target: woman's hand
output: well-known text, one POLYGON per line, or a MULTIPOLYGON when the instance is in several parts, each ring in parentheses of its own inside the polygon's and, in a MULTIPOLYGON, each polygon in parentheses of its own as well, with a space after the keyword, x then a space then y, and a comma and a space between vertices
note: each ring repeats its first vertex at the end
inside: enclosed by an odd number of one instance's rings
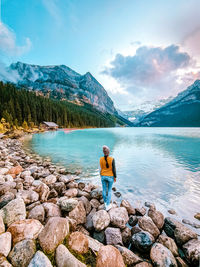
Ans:
POLYGON ((114 182, 116 182, 116 177, 114 177, 114 182))

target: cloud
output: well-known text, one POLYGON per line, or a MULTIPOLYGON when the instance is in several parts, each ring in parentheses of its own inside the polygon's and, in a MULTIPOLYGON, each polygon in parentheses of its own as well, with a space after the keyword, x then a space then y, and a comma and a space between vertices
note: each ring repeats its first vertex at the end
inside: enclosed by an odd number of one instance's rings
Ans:
MULTIPOLYGON (((190 54, 182 51, 182 48, 177 45, 172 45, 165 47, 140 46, 133 55, 116 54, 113 60, 111 60, 109 65, 107 65, 101 73, 102 74, 116 80, 122 88, 123 94, 126 90, 128 96, 127 99, 127 106, 134 103, 137 107, 148 100, 153 101, 157 101, 161 99, 167 98, 170 96, 174 96, 179 92, 183 90, 196 79, 199 78, 199 70, 195 61, 190 54)), ((111 91, 106 87, 111 92, 111 96, 120 104, 120 98, 119 87, 118 87, 116 96, 113 87, 111 91)), ((125 108, 124 104, 123 110, 125 108)))
POLYGON ((8 56, 19 56, 29 51, 31 47, 31 42, 29 38, 25 38, 25 44, 22 46, 18 46, 16 43, 16 38, 15 34, 10 28, 1 22, 0 23, 0 52, 5 55, 5 54, 8 56))
POLYGON ((200 60, 200 44, 199 46, 200 40, 200 27, 197 28, 191 33, 187 35, 184 39, 182 43, 183 43, 184 48, 188 51, 194 56, 198 57, 200 60))
POLYGON ((48 12, 54 20, 56 24, 60 26, 61 24, 62 26, 62 18, 60 9, 58 8, 58 4, 56 0, 42 0, 42 2, 44 6, 48 12))

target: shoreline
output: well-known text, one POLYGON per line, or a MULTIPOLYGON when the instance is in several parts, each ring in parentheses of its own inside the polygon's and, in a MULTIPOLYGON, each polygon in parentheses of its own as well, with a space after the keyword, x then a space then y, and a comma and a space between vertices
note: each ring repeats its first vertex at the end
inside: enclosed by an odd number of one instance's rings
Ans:
MULTIPOLYGON (((197 254, 200 249, 200 242, 196 233, 181 223, 170 217, 164 218, 161 212, 157 211, 154 203, 147 203, 139 208, 133 207, 127 200, 122 200, 120 206, 115 203, 113 208, 107 213, 104 209, 101 190, 92 184, 80 181, 80 176, 67 172, 65 168, 52 163, 48 158, 44 159, 36 154, 25 152, 23 148, 24 139, 30 134, 26 134, 20 140, 12 139, 0 139, 1 146, 0 151, 1 160, 0 173, 0 214, 3 219, 4 228, 3 235, 10 232, 13 241, 17 240, 6 255, 1 260, 5 262, 9 261, 13 264, 14 260, 12 254, 17 245, 28 238, 26 231, 29 224, 33 224, 31 228, 36 231, 31 239, 38 244, 39 250, 51 260, 51 265, 60 267, 57 256, 62 245, 69 250, 63 254, 70 256, 75 256, 74 263, 77 259, 88 266, 96 266, 105 259, 109 250, 114 259, 118 258, 122 265, 108 265, 112 266, 155 266, 162 260, 160 256, 164 253, 164 257, 176 266, 186 266, 183 262, 189 266, 197 266, 197 254), (46 247, 49 241, 43 237, 43 233, 52 231, 51 220, 65 219, 70 229, 63 238, 57 237, 59 241, 50 253, 46 247), (16 209, 9 211, 9 207, 14 202, 21 202, 21 215, 16 209), (36 229, 36 222, 41 225, 40 230, 36 229), (87 252, 82 252, 83 247, 87 247, 87 252), (19 229, 19 222, 23 226, 19 229), (79 240, 79 247, 75 242, 79 240), (12 216, 7 217, 11 211, 12 216), (53 253, 53 259, 49 255, 53 253), (80 243, 83 238, 84 244, 80 243), (182 254, 177 251, 181 249, 182 254)), ((34 260, 35 255, 35 251, 30 260, 34 260)), ((61 222, 59 222, 57 229, 60 234, 59 229, 61 222)))

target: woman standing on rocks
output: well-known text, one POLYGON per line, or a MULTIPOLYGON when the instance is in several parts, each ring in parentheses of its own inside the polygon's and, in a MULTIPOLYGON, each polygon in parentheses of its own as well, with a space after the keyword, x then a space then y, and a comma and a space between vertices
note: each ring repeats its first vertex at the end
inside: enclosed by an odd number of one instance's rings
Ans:
POLYGON ((110 203, 111 201, 111 193, 113 182, 116 182, 116 171, 115 162, 114 158, 109 156, 110 150, 107 146, 106 147, 104 144, 103 149, 104 156, 100 158, 100 171, 102 186, 102 193, 106 210, 108 210, 112 207, 110 203))

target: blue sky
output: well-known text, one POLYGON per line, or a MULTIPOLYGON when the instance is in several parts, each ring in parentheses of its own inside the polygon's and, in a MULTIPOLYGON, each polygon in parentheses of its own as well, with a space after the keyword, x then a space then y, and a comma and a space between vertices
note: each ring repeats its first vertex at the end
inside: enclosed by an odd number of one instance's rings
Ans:
POLYGON ((175 95, 199 77, 199 67, 200 49, 199 45, 200 37, 200 0, 194 0, 103 0, 1 0, 1 12, 2 22, 0 26, 0 53, 2 65, 17 61, 34 64, 47 65, 65 64, 81 74, 90 71, 95 77, 106 89, 118 108, 125 110, 151 104, 175 95))

